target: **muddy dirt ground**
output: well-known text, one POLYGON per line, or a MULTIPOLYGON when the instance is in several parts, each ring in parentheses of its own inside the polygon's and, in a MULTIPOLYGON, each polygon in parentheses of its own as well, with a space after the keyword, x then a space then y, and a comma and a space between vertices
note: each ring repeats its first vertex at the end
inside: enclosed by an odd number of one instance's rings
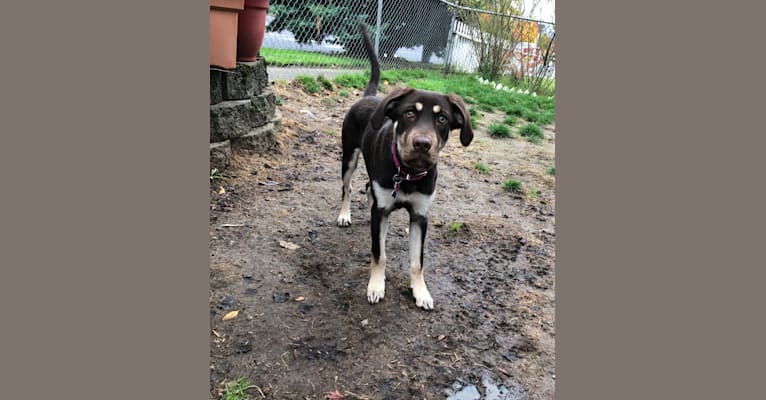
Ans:
POLYGON ((407 212, 399 209, 390 217, 387 244, 388 267, 385 299, 370 306, 365 298, 370 255, 369 211, 363 190, 367 179, 362 158, 353 179, 352 226, 340 229, 336 224, 341 194, 340 163, 340 133, 343 114, 359 93, 343 98, 335 92, 312 96, 282 81, 272 87, 282 99, 283 128, 280 134, 281 155, 236 155, 232 165, 211 183, 210 220, 211 257, 210 272, 211 398, 219 398, 224 383, 244 377, 251 383, 247 392, 252 399, 323 399, 333 391, 349 399, 553 399, 555 382, 554 275, 555 254, 554 177, 546 172, 554 163, 555 127, 547 126, 542 144, 532 144, 519 139, 497 139, 487 135, 486 126, 505 115, 485 113, 468 148, 461 147, 455 130, 440 159, 437 196, 430 210, 424 260, 427 284, 434 299, 434 311, 418 309, 409 291, 407 212), (504 179, 520 179, 526 192, 521 194, 502 190, 504 179), (490 166, 490 174, 482 174, 472 167, 478 161, 490 166), (230 311, 239 311, 235 319, 222 320, 230 311), (540 190, 536 198, 530 193, 532 186, 540 190), (455 232, 454 222, 463 223, 455 232))

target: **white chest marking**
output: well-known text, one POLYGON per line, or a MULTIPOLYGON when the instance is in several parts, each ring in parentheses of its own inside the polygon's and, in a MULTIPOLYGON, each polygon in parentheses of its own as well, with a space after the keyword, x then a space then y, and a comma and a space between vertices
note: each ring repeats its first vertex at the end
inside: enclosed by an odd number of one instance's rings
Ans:
POLYGON ((394 188, 384 188, 376 181, 372 181, 372 190, 379 208, 383 208, 390 212, 396 203, 409 203, 412 207, 414 213, 418 215, 425 216, 435 196, 435 192, 429 195, 427 195, 420 193, 406 193, 399 191, 396 198, 393 198, 391 194, 394 188))

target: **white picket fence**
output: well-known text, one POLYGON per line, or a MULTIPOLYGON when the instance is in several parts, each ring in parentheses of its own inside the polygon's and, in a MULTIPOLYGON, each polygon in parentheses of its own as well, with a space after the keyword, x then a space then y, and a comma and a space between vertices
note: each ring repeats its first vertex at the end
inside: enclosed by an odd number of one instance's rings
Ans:
MULTIPOLYGON (((479 30, 460 21, 454 19, 452 29, 452 44, 449 50, 448 62, 450 69, 456 71, 471 73, 477 72, 479 65, 479 61, 477 55, 476 44, 481 42, 481 35, 479 30)), ((509 43, 508 51, 513 53, 506 68, 507 73, 521 72, 525 74, 532 74, 542 68, 542 50, 537 47, 534 43, 522 42, 524 43, 517 43, 513 49, 509 43)), ((551 64, 547 75, 552 77, 556 72, 551 64)))
POLYGON ((449 57, 449 66, 451 70, 470 73, 476 72, 479 66, 479 62, 475 46, 475 43, 480 43, 481 41, 478 30, 454 19, 452 29, 453 37, 453 41, 449 57))

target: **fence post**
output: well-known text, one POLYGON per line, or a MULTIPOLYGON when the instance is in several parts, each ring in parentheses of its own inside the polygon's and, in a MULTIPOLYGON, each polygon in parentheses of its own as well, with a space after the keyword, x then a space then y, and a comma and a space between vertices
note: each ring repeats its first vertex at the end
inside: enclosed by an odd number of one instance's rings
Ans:
POLYGON ((447 47, 445 57, 445 61, 444 72, 449 73, 451 69, 452 53, 453 53, 455 37, 456 23, 456 11, 453 10, 451 17, 450 27, 448 37, 447 47))
POLYGON ((380 59, 379 45, 381 32, 382 8, 382 0, 378 0, 377 3, 376 31, 374 42, 374 46, 375 52, 380 59))

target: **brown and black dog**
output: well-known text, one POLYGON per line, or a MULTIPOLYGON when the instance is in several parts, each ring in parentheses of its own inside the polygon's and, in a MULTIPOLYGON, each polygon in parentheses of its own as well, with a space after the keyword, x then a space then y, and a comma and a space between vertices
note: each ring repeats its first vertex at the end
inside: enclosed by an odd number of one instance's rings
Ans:
POLYGON ((467 147, 473 138, 469 115, 461 98, 452 94, 446 95, 409 88, 397 89, 382 99, 376 97, 380 74, 380 65, 364 26, 360 24, 365 47, 371 62, 371 76, 363 97, 350 108, 345 116, 342 128, 343 155, 342 160, 342 204, 337 223, 342 227, 350 225, 350 182, 357 165, 359 153, 363 154, 368 175, 368 198, 371 203, 371 230, 372 246, 371 273, 367 291, 369 303, 377 303, 385 295, 385 270, 386 264, 385 243, 389 214, 396 209, 404 208, 409 212, 410 220, 409 234, 410 284, 417 306, 427 309, 433 309, 433 300, 425 284, 423 270, 423 249, 428 222, 427 213, 435 194, 439 153, 445 145, 452 130, 460 129, 460 143, 467 147))

